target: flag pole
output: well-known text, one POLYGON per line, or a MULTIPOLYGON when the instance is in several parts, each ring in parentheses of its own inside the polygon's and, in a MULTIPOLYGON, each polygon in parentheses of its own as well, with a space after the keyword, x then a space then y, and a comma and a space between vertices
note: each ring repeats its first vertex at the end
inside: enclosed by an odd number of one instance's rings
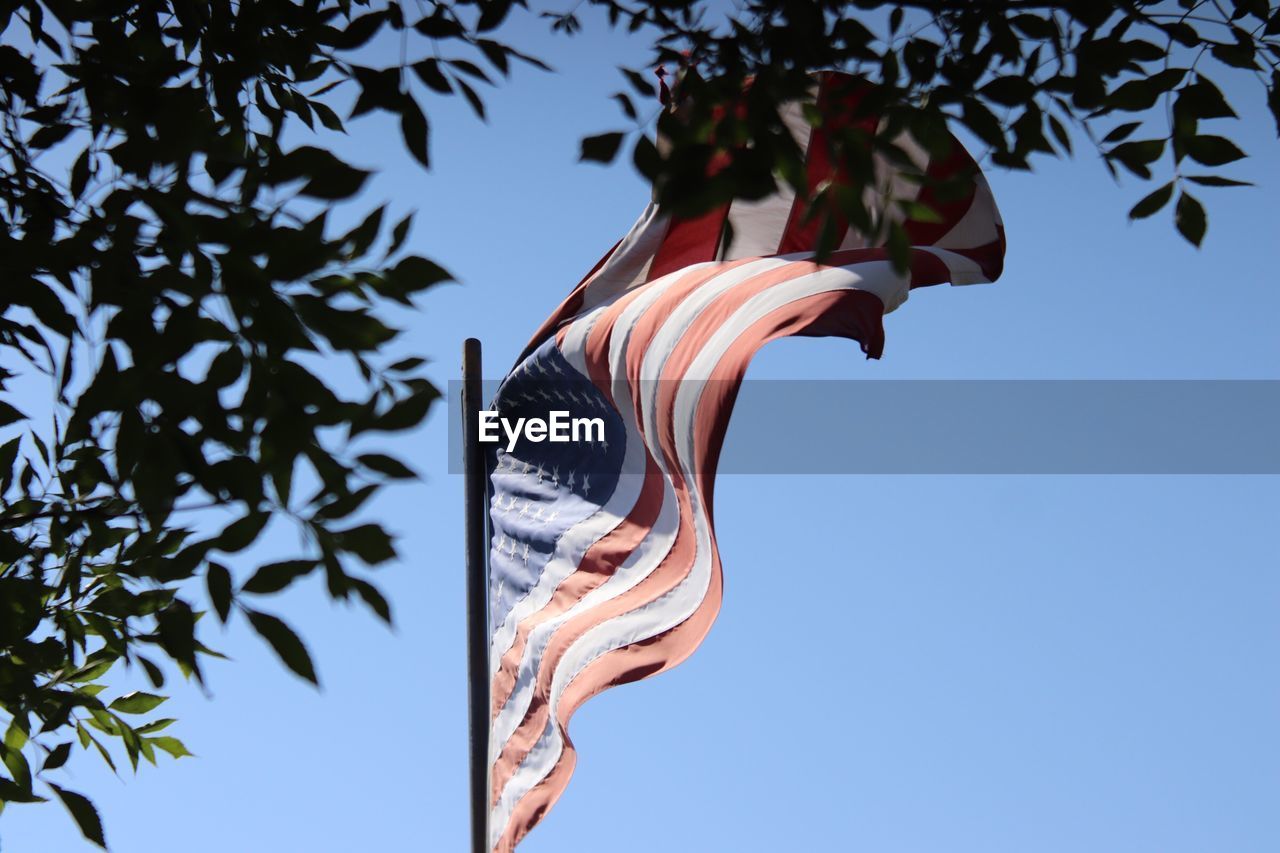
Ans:
POLYGON ((471 815, 471 853, 488 853, 487 824, 488 811, 489 687, 487 603, 488 595, 487 487, 485 470, 479 440, 479 412, 484 404, 482 399, 481 346, 479 339, 468 338, 463 343, 461 400, 466 554, 466 572, 469 759, 470 764, 469 795, 471 815))

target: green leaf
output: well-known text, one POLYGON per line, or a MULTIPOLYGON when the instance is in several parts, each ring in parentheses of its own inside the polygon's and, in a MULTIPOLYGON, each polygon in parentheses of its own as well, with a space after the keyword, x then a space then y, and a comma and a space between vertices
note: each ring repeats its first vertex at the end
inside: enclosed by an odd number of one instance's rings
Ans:
POLYGON ((944 220, 937 210, 927 204, 914 200, 905 200, 898 203, 902 207, 906 220, 922 223, 940 223, 944 220))
POLYGON ((107 848, 100 818, 97 811, 89 799, 78 793, 64 789, 57 785, 50 783, 51 787, 74 819, 85 838, 93 842, 104 849, 107 848))
POLYGON ((89 682, 94 681, 111 669, 117 659, 114 655, 104 659, 100 659, 89 662, 67 675, 64 679, 71 682, 89 682))
POLYGON ((1129 213, 1129 218, 1134 220, 1148 217, 1157 212, 1167 204, 1171 198, 1174 188, 1174 182, 1171 181, 1148 195, 1138 202, 1129 213))
POLYGON ((152 744, 156 747, 163 750, 168 753, 176 759, 187 756, 195 757, 185 746, 181 741, 176 738, 168 736, 160 736, 162 737, 147 738, 146 742, 152 744))
POLYGON ((1175 212, 1175 223, 1178 230, 1190 243, 1200 247, 1207 229, 1207 221, 1204 209, 1200 202, 1183 191, 1178 200, 1175 212))
POLYGON ((140 726, 135 730, 139 734, 148 734, 161 731, 177 721, 172 718, 161 718, 140 726))
POLYGON ((255 594, 265 594, 277 592, 285 588, 296 579, 305 575, 316 567, 317 562, 313 560, 290 560, 263 565, 242 587, 242 591, 255 594))
POLYGON ((14 750, 21 750, 29 741, 29 735, 27 731, 19 721, 25 718, 20 715, 12 720, 4 738, 4 746, 14 750))
POLYGON ((284 664, 296 674, 314 684, 318 685, 318 679, 310 655, 300 639, 283 621, 274 616, 260 612, 248 610, 248 617, 253 628, 272 648, 284 664))
POLYGON ((12 776, 15 784, 30 792, 32 779, 30 768, 25 757, 20 749, 7 746, 0 746, 0 753, 3 757, 3 762, 12 776))
POLYGON ((625 134, 621 132, 610 132, 582 138, 580 161, 588 161, 604 163, 610 163, 615 157, 625 134))
POLYGON ((168 698, 144 692, 135 691, 118 698, 109 705, 110 709, 129 714, 142 714, 151 711, 167 700, 168 698))

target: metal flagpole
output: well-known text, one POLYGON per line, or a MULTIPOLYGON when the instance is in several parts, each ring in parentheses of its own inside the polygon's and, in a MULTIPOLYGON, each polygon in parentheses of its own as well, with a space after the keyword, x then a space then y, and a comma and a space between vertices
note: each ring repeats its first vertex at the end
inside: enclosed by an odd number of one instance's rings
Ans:
POLYGON ((487 853, 489 723, 488 621, 487 616, 488 592, 487 483, 479 437, 479 412, 484 404, 482 399, 481 346, 479 339, 467 338, 463 344, 461 405, 462 409, 466 564, 468 700, 472 853, 487 853))

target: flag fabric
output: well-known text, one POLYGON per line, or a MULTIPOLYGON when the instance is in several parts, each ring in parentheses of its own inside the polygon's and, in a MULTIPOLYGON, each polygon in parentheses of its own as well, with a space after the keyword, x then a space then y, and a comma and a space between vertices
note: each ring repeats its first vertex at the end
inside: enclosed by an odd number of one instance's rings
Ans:
MULTIPOLYGON (((837 249, 819 264, 813 259, 819 225, 788 188, 760 201, 738 201, 694 218, 670 218, 651 206, 545 322, 499 390, 491 408, 509 420, 558 408, 601 420, 604 434, 596 441, 528 443, 489 450, 491 718, 489 844, 494 851, 509 853, 564 792, 576 758, 566 724, 583 701, 609 687, 653 675, 684 660, 707 634, 721 601, 721 574, 711 510, 716 463, 740 381, 754 353, 767 342, 785 336, 843 336, 857 341, 868 357, 879 357, 883 347, 882 315, 900 306, 917 286, 992 282, 1002 271, 1004 232, 992 194, 969 154, 953 139, 949 155, 931 161, 925 149, 904 136, 897 143, 912 159, 909 167, 877 159, 875 185, 867 190, 882 199, 915 199, 938 214, 917 222, 896 214, 911 242, 909 271, 897 272, 880 237, 843 226, 837 249), (964 195, 933 196, 938 178, 964 171, 974 175, 964 195)), ((811 128, 797 104, 784 106, 783 118, 804 151, 810 189, 841 177, 826 136, 859 91, 844 74, 825 73, 817 85, 824 130, 811 128)), ((883 204, 886 217, 913 207, 883 204)))

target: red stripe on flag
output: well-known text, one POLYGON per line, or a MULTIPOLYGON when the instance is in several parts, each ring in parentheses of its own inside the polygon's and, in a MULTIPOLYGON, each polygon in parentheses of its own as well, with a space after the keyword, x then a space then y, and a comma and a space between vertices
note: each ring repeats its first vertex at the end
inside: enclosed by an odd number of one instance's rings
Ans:
POLYGON ((939 198, 939 184, 963 173, 978 175, 977 164, 958 141, 950 139, 951 152, 941 160, 930 160, 925 170, 924 181, 916 201, 931 208, 941 219, 937 222, 927 222, 909 219, 902 224, 911 245, 936 245, 964 216, 974 202, 976 194, 976 186, 971 180, 967 186, 967 194, 947 200, 939 198))
POLYGON ((729 209, 729 204, 724 204, 709 212, 693 218, 673 218, 667 234, 654 257, 645 281, 651 281, 695 263, 715 260, 729 209))
POLYGON ((855 125, 874 135, 878 120, 877 116, 863 116, 854 121, 854 113, 867 91, 866 85, 832 71, 822 74, 817 103, 825 123, 812 129, 806 154, 806 192, 793 199, 790 215, 777 249, 778 254, 814 251, 825 215, 833 216, 837 233, 834 245, 841 244, 849 224, 835 206, 830 204, 806 217, 809 200, 825 181, 847 182, 847 170, 832 161, 832 136, 855 125))

